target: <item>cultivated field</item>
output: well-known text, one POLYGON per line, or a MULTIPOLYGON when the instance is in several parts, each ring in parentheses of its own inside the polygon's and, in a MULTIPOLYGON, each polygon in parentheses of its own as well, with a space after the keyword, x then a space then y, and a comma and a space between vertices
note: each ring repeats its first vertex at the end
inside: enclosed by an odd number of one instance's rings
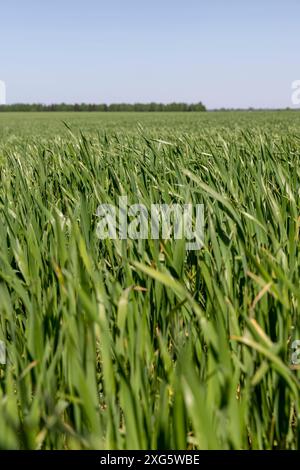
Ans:
POLYGON ((300 338, 300 249, 299 244, 300 210, 300 112, 278 112, 106 114, 66 113, 44 114, 0 113, 0 339, 6 344, 7 362, 0 366, 0 448, 53 449, 90 448, 95 449, 295 449, 299 447, 300 389, 298 361, 292 362, 292 342, 300 338), (149 209, 151 203, 205 204, 204 248, 186 253, 184 240, 98 240, 96 211, 100 203, 117 204, 120 195, 127 195, 129 204, 142 203, 149 209))

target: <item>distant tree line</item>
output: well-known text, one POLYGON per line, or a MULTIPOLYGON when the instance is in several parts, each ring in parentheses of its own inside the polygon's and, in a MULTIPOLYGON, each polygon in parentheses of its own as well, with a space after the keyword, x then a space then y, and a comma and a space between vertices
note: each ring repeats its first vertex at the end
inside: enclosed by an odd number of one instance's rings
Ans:
POLYGON ((153 103, 141 103, 129 104, 125 103, 105 104, 87 104, 83 103, 79 104, 68 104, 64 103, 47 105, 43 104, 22 104, 20 103, 0 106, 0 112, 201 112, 206 111, 206 107, 201 102, 192 104, 182 103, 168 103, 170 104, 157 103, 151 102, 153 103))

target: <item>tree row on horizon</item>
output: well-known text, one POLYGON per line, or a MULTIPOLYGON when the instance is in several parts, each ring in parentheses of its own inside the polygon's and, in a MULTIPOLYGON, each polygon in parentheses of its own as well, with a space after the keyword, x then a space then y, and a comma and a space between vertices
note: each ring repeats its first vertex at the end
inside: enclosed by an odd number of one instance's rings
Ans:
POLYGON ((201 102, 189 104, 187 103, 179 103, 175 102, 166 104, 152 102, 150 103, 136 103, 132 104, 126 103, 100 104, 85 103, 75 104, 68 104, 64 103, 47 105, 45 104, 25 104, 19 103, 0 106, 0 112, 13 112, 11 111, 20 112, 24 111, 35 112, 55 112, 59 111, 64 112, 124 112, 200 112, 206 111, 206 107, 201 102))

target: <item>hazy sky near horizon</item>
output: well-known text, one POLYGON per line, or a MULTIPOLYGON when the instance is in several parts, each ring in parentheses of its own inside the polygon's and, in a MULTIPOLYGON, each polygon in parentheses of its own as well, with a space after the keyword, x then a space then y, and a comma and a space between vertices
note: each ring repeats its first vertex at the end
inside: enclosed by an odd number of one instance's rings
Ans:
POLYGON ((203 101, 208 108, 225 107, 282 107, 291 106, 291 82, 300 78, 300 0, 253 0, 248 2, 239 0, 84 0, 8 0, 0 3, 0 79, 6 82, 8 103, 19 102, 107 102, 164 102, 179 101, 192 102, 203 101))

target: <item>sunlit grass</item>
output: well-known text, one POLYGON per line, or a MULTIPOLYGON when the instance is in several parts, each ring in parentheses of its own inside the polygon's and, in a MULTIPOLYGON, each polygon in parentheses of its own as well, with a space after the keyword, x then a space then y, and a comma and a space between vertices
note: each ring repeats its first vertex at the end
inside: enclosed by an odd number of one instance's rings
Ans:
POLYGON ((300 143, 298 128, 289 115, 265 114, 261 121, 246 114, 239 124, 231 114, 226 128, 226 113, 220 113, 221 119, 207 113, 203 129, 198 117, 148 117, 114 117, 120 124, 82 124, 83 133, 71 132, 60 123, 61 132, 54 135, 47 129, 32 137, 23 130, 14 133, 10 122, 1 127, 3 138, 0 144, 0 339, 6 342, 8 363, 0 369, 0 447, 35 449, 105 448, 110 449, 246 449, 299 448, 299 371, 291 369, 291 341, 299 339, 300 265, 299 235, 300 143), (186 253, 181 240, 98 240, 96 233, 96 210, 100 203, 118 204, 119 195, 127 195, 129 204, 140 202, 150 209, 150 203, 203 203, 205 207, 205 242, 202 251, 186 253))

